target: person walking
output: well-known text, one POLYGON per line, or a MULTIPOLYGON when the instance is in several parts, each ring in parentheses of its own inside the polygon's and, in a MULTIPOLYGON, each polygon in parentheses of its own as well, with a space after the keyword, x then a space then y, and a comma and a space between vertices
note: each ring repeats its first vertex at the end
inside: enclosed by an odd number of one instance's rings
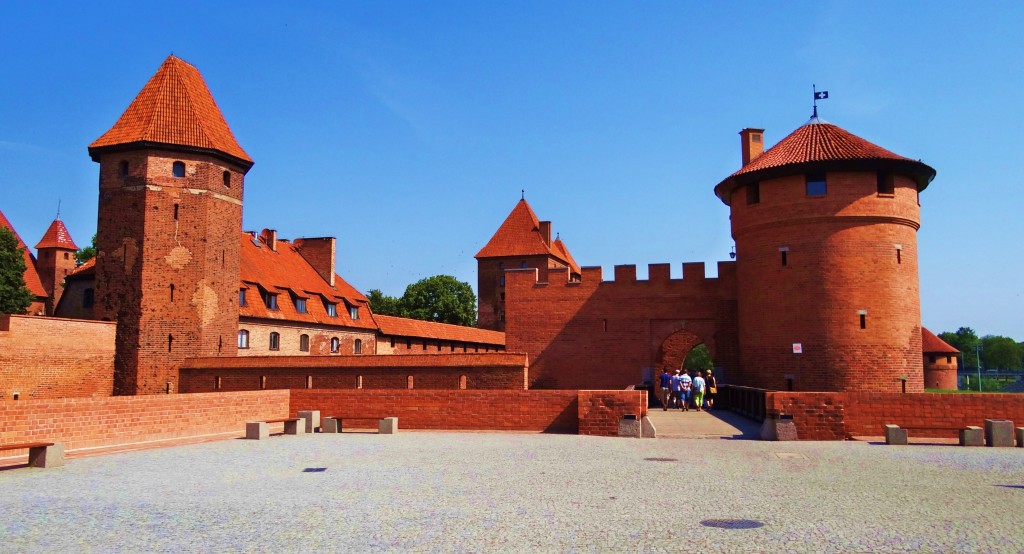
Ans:
POLYGON ((671 397, 669 401, 669 407, 672 408, 677 407, 681 405, 681 392, 682 382, 680 374, 680 370, 677 369, 671 378, 670 381, 671 392, 670 390, 671 397))
POLYGON ((667 410, 669 406, 669 402, 670 398, 672 377, 664 367, 659 376, 659 386, 658 397, 663 407, 663 410, 667 410))
POLYGON ((680 409, 683 411, 689 411, 690 398, 692 385, 692 380, 689 374, 688 370, 684 370, 680 378, 680 396, 681 404, 680 409))
POLYGON ((693 381, 693 393, 694 403, 698 412, 702 411, 704 396, 706 388, 706 384, 701 371, 697 371, 693 381))
POLYGON ((705 380, 707 387, 706 397, 707 409, 712 410, 714 406, 714 402, 717 395, 717 391, 718 385, 716 376, 714 376, 712 370, 708 368, 705 380))

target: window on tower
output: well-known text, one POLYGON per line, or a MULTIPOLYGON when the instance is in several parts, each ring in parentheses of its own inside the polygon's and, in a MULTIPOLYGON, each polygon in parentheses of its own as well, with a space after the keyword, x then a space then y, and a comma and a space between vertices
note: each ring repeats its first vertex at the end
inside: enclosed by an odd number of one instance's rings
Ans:
POLYGON ((759 182, 755 182, 747 185, 746 189, 747 203, 749 205, 759 204, 760 200, 760 191, 759 182))
POLYGON ((890 196, 895 194, 895 186, 893 173, 877 172, 877 193, 880 195, 885 195, 890 196))
POLYGON ((184 162, 179 161, 175 161, 172 166, 173 176, 177 178, 181 178, 185 177, 185 166, 184 162))
POLYGON ((119 163, 119 175, 122 179, 128 177, 129 173, 129 161, 124 160, 119 163))
POLYGON ((823 172, 818 174, 806 174, 806 195, 809 197, 817 197, 826 196, 827 192, 827 187, 826 176, 823 172))
POLYGON ((229 171, 224 171, 223 174, 223 186, 226 188, 230 188, 231 180, 231 176, 229 171))

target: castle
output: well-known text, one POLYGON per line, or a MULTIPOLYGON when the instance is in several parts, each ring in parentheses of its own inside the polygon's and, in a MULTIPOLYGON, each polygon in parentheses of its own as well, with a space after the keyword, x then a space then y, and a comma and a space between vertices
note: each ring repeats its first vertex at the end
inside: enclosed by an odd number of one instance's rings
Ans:
MULTIPOLYGON (((815 117, 765 152, 762 128, 741 131, 743 166, 713 189, 730 210, 737 260, 719 263, 717 278, 707 278, 703 263, 683 263, 683 279, 671 279, 669 264, 651 264, 647 281, 637 280, 635 266, 616 266, 613 281, 605 281, 600 267, 580 267, 546 221, 541 221, 522 199, 478 254, 479 329, 420 322, 371 314, 366 298, 336 274, 334 238, 280 239, 274 230, 249 233, 240 228, 245 176, 254 163, 236 140, 197 69, 171 55, 112 127, 89 146, 89 155, 100 165, 96 259, 75 269, 75 245, 58 219, 38 245, 38 260, 25 253, 36 279, 26 279, 37 300, 32 313, 114 322, 113 393, 140 394, 269 388, 362 388, 364 368, 374 365, 382 373, 408 362, 431 376, 433 388, 489 387, 465 368, 485 368, 503 388, 620 389, 642 380, 644 370, 677 368, 694 345, 705 344, 727 382, 768 389, 806 391, 921 391, 926 387, 955 388, 956 371, 947 346, 920 326, 916 233, 920 223, 919 194, 936 175, 931 167, 893 153, 815 117), (310 371, 285 372, 283 368, 327 367, 321 357, 334 357, 329 367, 358 366, 357 374, 315 380, 310 371), (393 354, 434 356, 428 361, 405 358, 369 362, 393 354), (259 380, 247 376, 248 364, 260 365, 259 380), (293 357, 279 365, 255 357, 293 357), (503 353, 504 358, 469 358, 480 353, 503 353), (268 384, 268 373, 289 374, 268 384)), ((376 388, 403 388, 382 377, 376 388)))

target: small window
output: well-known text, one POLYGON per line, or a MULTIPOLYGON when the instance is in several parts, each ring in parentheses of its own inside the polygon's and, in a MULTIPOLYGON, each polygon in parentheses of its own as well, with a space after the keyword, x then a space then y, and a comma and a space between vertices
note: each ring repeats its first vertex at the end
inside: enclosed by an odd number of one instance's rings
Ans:
POLYGON ((527 267, 527 263, 526 261, 522 261, 520 265, 520 268, 525 268, 527 267))
POLYGON ((275 351, 280 349, 280 334, 276 332, 271 332, 269 338, 269 349, 275 351))
POLYGON ((412 348, 412 340, 411 338, 407 338, 406 343, 406 349, 408 350, 412 348))
POLYGON ((239 330, 238 335, 238 348, 243 349, 249 349, 249 332, 246 330, 239 330))
POLYGON ((937 356, 933 354, 929 356, 929 360, 931 364, 935 364, 937 360, 937 356))
POLYGON ((175 285, 173 283, 169 285, 169 300, 170 302, 174 302, 175 285))
POLYGON ((897 264, 901 264, 902 262, 902 254, 901 256, 902 249, 901 245, 897 245, 896 248, 896 258, 897 264))
POLYGON ((119 176, 122 178, 127 178, 129 174, 129 161, 124 160, 119 163, 119 176))
POLYGON ((819 197, 826 196, 827 192, 826 174, 806 174, 806 195, 809 197, 819 197))
POLYGON ((751 141, 754 143, 761 143, 762 141, 762 135, 759 133, 755 133, 751 134, 751 141))
POLYGON ((240 289, 239 292, 239 306, 243 307, 247 306, 246 293, 246 289, 240 289))
POLYGON ((358 307, 354 306, 348 306, 349 314, 350 319, 354 320, 358 320, 359 318, 359 314, 358 307))
POLYGON ((782 266, 788 266, 788 247, 783 247, 778 250, 780 251, 781 263, 782 266))
POLYGON ((313 387, 313 379, 312 375, 307 375, 306 382, 306 388, 308 389, 312 389, 313 387))
POLYGON ((94 301, 94 288, 86 288, 83 293, 82 308, 92 308, 94 301))
POLYGON ((231 175, 229 171, 224 171, 222 176, 223 186, 226 188, 230 188, 231 180, 231 175))
POLYGON ((309 352, 309 335, 305 334, 300 335, 299 346, 300 351, 305 352, 309 352))
POLYGON ((859 325, 860 329, 866 329, 866 321, 867 311, 865 310, 858 311, 859 321, 859 325))
POLYGON ((220 376, 216 376, 218 377, 215 377, 215 389, 217 390, 221 390, 222 388, 222 379, 220 376))
POLYGON ((175 203, 173 206, 173 217, 174 221, 178 221, 179 211, 179 204, 175 203))
POLYGON ((357 354, 361 354, 362 352, 362 343, 361 339, 356 339, 354 342, 354 353, 357 354))
POLYGON ((306 299, 296 297, 294 300, 295 309, 297 313, 302 314, 307 313, 306 306, 306 299))
POLYGON ((461 375, 459 379, 459 389, 462 390, 466 390, 467 388, 467 376, 465 375, 461 375))
POLYGON ((500 311, 499 314, 499 321, 504 322, 505 320, 505 313, 504 311, 500 311))
POLYGON ((882 172, 877 172, 877 192, 881 195, 894 195, 895 189, 894 176, 892 173, 882 172))
POLYGON ((262 292, 263 299, 265 306, 268 310, 278 310, 277 298, 277 294, 266 292, 262 292))
POLYGON ((952 363, 952 356, 948 355, 946 357, 946 363, 948 364, 952 363))
POLYGON ((750 205, 758 204, 760 201, 760 191, 759 182, 754 182, 756 183, 751 183, 746 186, 746 196, 747 204, 750 205))
POLYGON ((395 346, 395 339, 396 338, 392 337, 390 339, 390 344, 391 348, 394 348, 395 346))
POLYGON ((504 262, 499 262, 498 264, 498 268, 499 270, 503 270, 504 268, 504 262))
POLYGON ((363 387, 363 376, 361 375, 357 375, 356 378, 356 388, 358 389, 362 389, 363 387))
POLYGON ((337 317, 337 305, 334 303, 325 302, 325 306, 328 317, 337 317))
POLYGON ((172 166, 173 176, 177 178, 181 178, 185 177, 185 166, 184 162, 179 161, 175 161, 172 166))
POLYGON ((505 277, 503 274, 499 279, 499 285, 500 287, 504 287, 505 285, 505 277))
POLYGON ((340 339, 334 336, 331 340, 331 353, 339 353, 340 351, 340 339))
POLYGON ((410 376, 407 376, 407 388, 409 389, 413 389, 414 387, 414 378, 412 375, 408 375, 410 376))
POLYGON ((172 348, 174 339, 172 334, 168 334, 168 345, 167 349, 168 353, 172 352, 172 348))
POLYGON ((63 255, 64 259, 66 260, 70 259, 70 256, 68 252, 65 252, 63 255))

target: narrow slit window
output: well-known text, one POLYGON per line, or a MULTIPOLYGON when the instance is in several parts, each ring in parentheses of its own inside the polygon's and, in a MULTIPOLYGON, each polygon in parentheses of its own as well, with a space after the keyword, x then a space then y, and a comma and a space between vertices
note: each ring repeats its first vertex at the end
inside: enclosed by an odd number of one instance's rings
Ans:
POLYGON ((866 329, 866 320, 867 312, 865 311, 860 311, 859 313, 858 311, 859 321, 859 325, 860 329, 866 329))
POLYGON ((308 389, 312 389, 313 387, 313 379, 312 375, 307 375, 306 380, 306 388, 308 389))
POLYGON ((175 203, 173 206, 173 220, 177 222, 179 218, 179 204, 175 203))
POLYGON ((119 176, 122 178, 127 178, 129 174, 129 161, 121 161, 119 164, 119 176))
POLYGON ((225 171, 224 170, 222 179, 223 181, 223 186, 226 188, 230 188, 231 182, 231 176, 229 171, 225 171))
POLYGON ((788 248, 785 247, 780 249, 780 257, 781 265, 785 267, 788 265, 788 248))
POLYGON ((265 375, 260 377, 260 390, 265 390, 267 386, 267 375, 266 377, 265 375))
POLYGON ((172 348, 174 339, 172 334, 168 334, 168 345, 167 350, 168 348, 168 353, 172 352, 172 348))
POLYGON ((897 245, 895 251, 896 249, 896 258, 897 264, 901 264, 902 262, 902 257, 901 252, 902 250, 901 245, 897 245))
POLYGON ((357 375, 356 378, 356 388, 358 389, 362 389, 363 387, 363 376, 361 375, 357 375))
POLYGON ((459 379, 459 389, 462 390, 466 390, 467 388, 467 376, 465 375, 461 375, 459 379))
POLYGON ((749 184, 746 188, 747 204, 750 205, 758 204, 760 201, 760 191, 759 182, 749 184))
POLYGON ((407 378, 407 388, 411 390, 412 389, 414 388, 414 377, 410 374, 407 378))
POLYGON ((221 390, 222 388, 222 379, 220 376, 216 376, 218 377, 215 377, 215 390, 221 390))
POLYGON ((169 290, 170 302, 174 301, 175 286, 174 284, 170 284, 169 286, 169 290))

